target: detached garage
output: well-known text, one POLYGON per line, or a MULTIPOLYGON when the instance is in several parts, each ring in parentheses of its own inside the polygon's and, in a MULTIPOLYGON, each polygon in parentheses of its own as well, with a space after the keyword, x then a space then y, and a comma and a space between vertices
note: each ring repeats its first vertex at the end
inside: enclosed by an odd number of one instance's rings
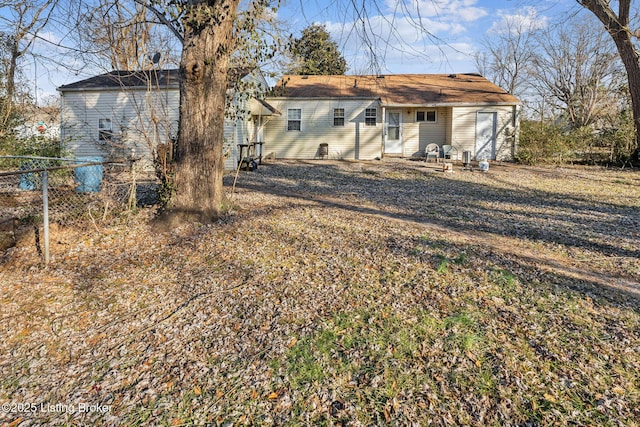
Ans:
MULTIPOLYGON (((140 158, 148 169, 153 168, 154 153, 160 144, 168 144, 177 139, 178 131, 180 92, 180 75, 177 69, 171 70, 113 71, 59 87, 61 98, 61 139, 68 150, 78 157, 101 157, 106 160, 140 158)), ((233 105, 240 113, 225 121, 225 168, 236 169, 239 159, 239 146, 248 142, 262 142, 262 124, 266 117, 277 113, 263 101, 251 98, 244 102, 235 96, 233 105)), ((260 72, 244 73, 243 80, 252 82, 258 87, 266 88, 266 83, 260 72)))

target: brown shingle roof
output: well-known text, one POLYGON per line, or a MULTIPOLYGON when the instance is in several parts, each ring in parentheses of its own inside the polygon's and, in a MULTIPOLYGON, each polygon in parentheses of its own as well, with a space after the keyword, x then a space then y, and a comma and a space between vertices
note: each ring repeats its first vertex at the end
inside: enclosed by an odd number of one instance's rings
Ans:
POLYGON ((401 75, 367 76, 341 75, 325 76, 284 76, 277 85, 273 95, 294 98, 329 98, 350 97, 379 99, 383 105, 424 105, 447 104, 520 104, 518 99, 478 74, 460 74, 456 75, 438 74, 403 74, 401 75))

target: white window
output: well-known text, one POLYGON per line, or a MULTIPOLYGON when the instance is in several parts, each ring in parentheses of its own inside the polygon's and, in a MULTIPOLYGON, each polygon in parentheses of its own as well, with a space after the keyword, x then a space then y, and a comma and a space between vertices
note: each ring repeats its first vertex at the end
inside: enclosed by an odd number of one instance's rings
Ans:
POLYGON ((301 131, 301 109, 288 109, 287 118, 287 131, 301 131))
POLYGON ((375 126, 377 122, 377 108, 366 108, 365 111, 365 125, 368 126, 375 126))
POLYGON ((109 118, 101 118, 98 122, 98 140, 101 142, 109 142, 112 140, 113 136, 112 120, 109 118))
POLYGON ((344 108, 334 108, 333 111, 333 126, 337 127, 346 125, 345 124, 345 113, 344 108))
POLYGON ((427 110, 425 111, 417 111, 416 114, 416 122, 423 122, 436 123, 437 121, 437 117, 436 110, 427 110))

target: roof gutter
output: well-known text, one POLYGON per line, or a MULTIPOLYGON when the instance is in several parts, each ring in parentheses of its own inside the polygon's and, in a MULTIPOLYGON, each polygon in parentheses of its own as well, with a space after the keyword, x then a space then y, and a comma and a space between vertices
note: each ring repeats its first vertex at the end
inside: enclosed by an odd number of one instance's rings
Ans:
POLYGON ((379 97, 374 96, 370 97, 356 97, 346 96, 324 97, 294 97, 272 96, 266 96, 263 98, 276 101, 323 101, 327 100, 329 101, 338 100, 342 101, 347 100, 357 100, 378 101, 379 97))
POLYGON ((521 102, 460 102, 438 103, 410 104, 387 103, 381 102, 381 106, 389 108, 425 108, 448 107, 466 107, 489 106, 508 106, 521 105, 521 102))
POLYGON ((162 89, 174 89, 179 90, 179 85, 170 85, 168 86, 155 87, 143 86, 128 86, 110 87, 100 86, 88 88, 67 88, 63 86, 56 88, 57 92, 94 92, 98 91, 102 92, 107 91, 121 91, 125 90, 136 91, 144 91, 162 89))

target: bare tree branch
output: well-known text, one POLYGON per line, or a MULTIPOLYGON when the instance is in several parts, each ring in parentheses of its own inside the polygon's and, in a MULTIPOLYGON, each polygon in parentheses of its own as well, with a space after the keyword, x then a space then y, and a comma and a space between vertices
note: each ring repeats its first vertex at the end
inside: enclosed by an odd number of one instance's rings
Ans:
POLYGON ((182 45, 184 42, 184 37, 182 33, 177 29, 173 22, 172 22, 159 10, 155 7, 149 2, 145 0, 132 0, 146 8, 159 19, 160 22, 167 27, 180 42, 182 45))

